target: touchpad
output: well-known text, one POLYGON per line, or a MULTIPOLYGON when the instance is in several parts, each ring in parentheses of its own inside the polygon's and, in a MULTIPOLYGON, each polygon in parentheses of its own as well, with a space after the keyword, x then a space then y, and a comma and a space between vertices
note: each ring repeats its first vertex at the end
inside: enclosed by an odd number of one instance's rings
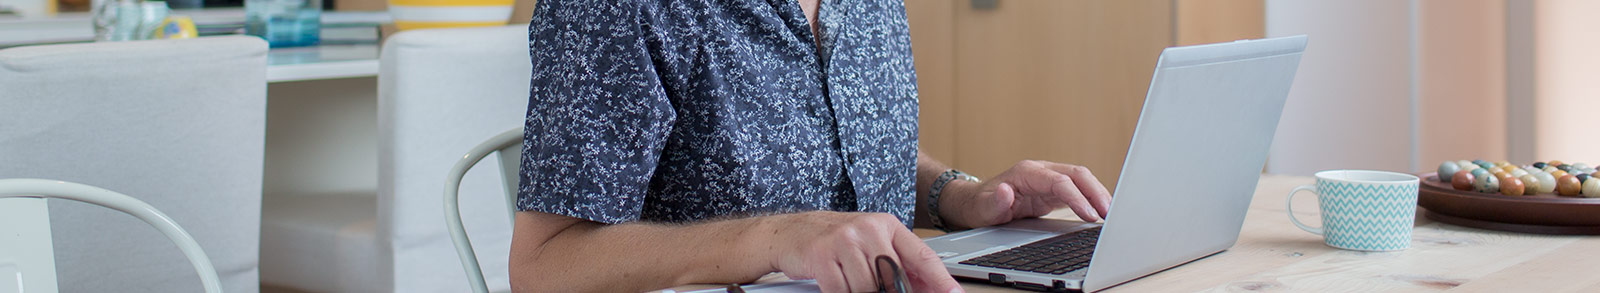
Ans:
POLYGON ((954 241, 980 243, 997 246, 1004 245, 1019 244, 1042 235, 1048 235, 1052 233, 1033 231, 1005 229, 1002 228, 998 229, 992 229, 987 231, 966 236, 959 239, 951 239, 954 241))

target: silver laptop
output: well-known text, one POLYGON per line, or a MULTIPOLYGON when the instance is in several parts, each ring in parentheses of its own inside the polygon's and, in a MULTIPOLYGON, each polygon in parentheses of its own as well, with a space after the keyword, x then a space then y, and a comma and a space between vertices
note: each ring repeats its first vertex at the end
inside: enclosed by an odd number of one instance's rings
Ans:
POLYGON ((940 256, 952 275, 1043 291, 1074 290, 1097 291, 1223 251, 1235 244, 1308 38, 1300 36, 1167 48, 1160 56, 1114 195, 1110 214, 1103 225, 1047 219, 1028 219, 1003 225, 959 232, 925 240, 940 256))

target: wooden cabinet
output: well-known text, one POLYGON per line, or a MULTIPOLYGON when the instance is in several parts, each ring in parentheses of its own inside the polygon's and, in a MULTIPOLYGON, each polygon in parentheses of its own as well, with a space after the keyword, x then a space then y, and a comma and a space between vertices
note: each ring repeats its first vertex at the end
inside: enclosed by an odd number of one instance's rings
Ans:
POLYGON ((1108 188, 1117 180, 1160 50, 1170 46, 1262 37, 1263 28, 1262 1, 1219 0, 1135 1, 1101 0, 998 0, 978 3, 968 0, 907 0, 921 100, 921 145, 925 152, 982 178, 996 175, 1020 160, 1035 159, 1079 164, 1091 168, 1108 188))

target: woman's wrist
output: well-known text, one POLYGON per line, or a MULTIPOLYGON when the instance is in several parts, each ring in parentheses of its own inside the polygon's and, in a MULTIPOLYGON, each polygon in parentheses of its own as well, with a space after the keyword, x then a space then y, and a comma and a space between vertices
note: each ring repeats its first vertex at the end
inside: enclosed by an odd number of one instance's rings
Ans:
POLYGON ((947 229, 954 230, 960 230, 969 229, 975 227, 972 223, 971 219, 968 219, 969 209, 963 207, 972 201, 968 200, 973 197, 983 183, 961 179, 957 179, 947 184, 940 199, 940 213, 947 229))

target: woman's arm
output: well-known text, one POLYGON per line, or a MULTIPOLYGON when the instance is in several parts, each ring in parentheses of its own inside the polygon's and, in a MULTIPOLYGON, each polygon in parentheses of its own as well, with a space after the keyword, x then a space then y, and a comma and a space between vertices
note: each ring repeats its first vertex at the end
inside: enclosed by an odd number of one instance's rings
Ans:
POLYGON ((880 254, 896 258, 907 270, 918 292, 952 292, 960 289, 933 252, 892 215, 877 213, 810 212, 707 222, 687 225, 669 225, 636 223, 609 225, 564 216, 534 212, 519 212, 516 217, 510 264, 513 292, 634 292, 659 289, 688 284, 721 284, 750 282, 770 272, 780 271, 795 279, 816 279, 825 292, 855 292, 876 291, 877 285, 871 260, 880 254))
MULTIPOLYGON (((1061 207, 1071 208, 1083 221, 1094 222, 1100 221, 1109 211, 1111 194, 1098 180, 1087 167, 1044 161, 1024 160, 1002 173, 981 183, 959 179, 953 180, 946 184, 940 197, 940 215, 947 228, 962 229, 997 225, 1024 218, 1041 216, 1061 207)), ((916 175, 917 202, 915 215, 917 227, 932 227, 928 207, 932 184, 940 174, 952 168, 919 151, 918 155, 916 175)))

